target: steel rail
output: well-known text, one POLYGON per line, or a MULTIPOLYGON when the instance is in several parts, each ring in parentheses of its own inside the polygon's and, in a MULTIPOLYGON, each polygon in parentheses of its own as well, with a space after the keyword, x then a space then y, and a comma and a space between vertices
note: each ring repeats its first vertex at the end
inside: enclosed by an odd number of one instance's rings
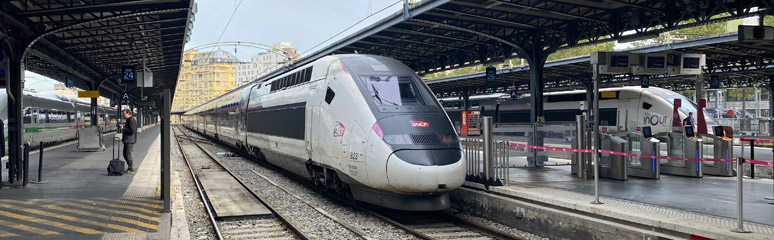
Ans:
MULTIPOLYGON (((386 216, 352 202, 338 195, 325 191, 318 192, 329 198, 339 202, 354 209, 358 210, 384 221, 391 225, 408 233, 420 239, 429 240, 433 240, 437 239, 407 225, 401 223, 386 216)), ((497 239, 521 239, 517 237, 489 227, 472 223, 472 222, 445 214, 444 218, 449 219, 449 222, 455 222, 457 226, 467 227, 484 235, 497 239)), ((270 169, 281 173, 285 176, 296 180, 296 182, 303 184, 312 189, 319 189, 319 186, 315 186, 312 181, 309 180, 267 163, 256 161, 259 164, 270 169)), ((236 149, 230 146, 221 144, 212 144, 224 148, 232 150, 242 157, 248 159, 252 159, 252 157, 244 155, 236 149)), ((252 172, 256 175, 267 180, 265 176, 252 172)), ((278 187, 283 191, 288 192, 283 187, 278 187)), ((276 185, 271 181, 267 181, 271 184, 276 185)), ((210 138, 206 136, 204 138, 210 138)))
MULTIPOLYGON (((203 188, 188 159, 188 157, 183 148, 180 142, 179 138, 176 137, 176 142, 186 164, 187 165, 196 185, 200 197, 205 206, 206 211, 211 223, 212 223, 215 232, 219 240, 223 240, 224 239, 216 221, 215 216, 209 203, 205 198, 205 196, 203 192, 203 188)), ((177 132, 182 132, 177 127, 177 132)), ((190 143, 194 141, 189 139, 190 143)))
MULTIPOLYGON (((303 240, 311 239, 305 234, 296 226, 292 222, 277 211, 266 201, 249 188, 247 184, 227 167, 223 164, 214 156, 208 151, 201 146, 198 142, 193 140, 184 130, 180 130, 178 126, 177 130, 183 134, 183 135, 206 155, 233 177, 243 187, 253 196, 257 199, 263 204, 284 224, 298 237, 303 240)), ((178 144, 179 148, 181 146, 178 144)), ((214 217, 211 219, 214 220, 214 217)), ((181 149, 182 152, 182 146, 181 149)))

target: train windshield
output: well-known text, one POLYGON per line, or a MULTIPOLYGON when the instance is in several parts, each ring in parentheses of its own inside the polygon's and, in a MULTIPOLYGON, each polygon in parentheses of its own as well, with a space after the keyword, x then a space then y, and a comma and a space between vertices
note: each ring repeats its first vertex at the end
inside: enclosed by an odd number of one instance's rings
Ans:
POLYGON ((424 101, 421 96, 418 89, 409 76, 361 76, 371 97, 374 102, 379 105, 395 106, 416 105, 424 105, 424 101))
MULTIPOLYGON (((667 89, 655 88, 648 88, 648 92, 649 91, 662 98, 669 102, 671 104, 673 104, 675 99, 681 99, 681 107, 678 109, 685 114, 692 113, 697 117, 697 111, 698 107, 697 104, 680 94, 667 89)), ((704 114, 707 125, 712 126, 718 125, 705 108, 704 110, 704 114)))

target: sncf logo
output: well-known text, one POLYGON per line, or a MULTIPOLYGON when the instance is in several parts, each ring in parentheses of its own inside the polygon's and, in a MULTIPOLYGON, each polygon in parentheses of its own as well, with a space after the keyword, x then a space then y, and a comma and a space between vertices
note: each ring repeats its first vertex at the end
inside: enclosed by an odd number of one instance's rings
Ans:
POLYGON ((341 137, 344 135, 345 131, 345 126, 341 123, 337 121, 336 121, 334 125, 333 134, 334 137, 341 137))
POLYGON ((429 127, 429 123, 424 121, 410 121, 411 126, 414 127, 429 127))

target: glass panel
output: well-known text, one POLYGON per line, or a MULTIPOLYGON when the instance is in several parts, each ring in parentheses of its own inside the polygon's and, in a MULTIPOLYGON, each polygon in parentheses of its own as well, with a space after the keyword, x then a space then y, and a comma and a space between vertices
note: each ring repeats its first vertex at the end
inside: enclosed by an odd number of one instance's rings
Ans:
MULTIPOLYGON (((703 137, 703 141, 701 145, 703 154, 702 155, 703 158, 715 158, 714 153, 714 149, 713 138, 703 137)), ((717 163, 719 164, 722 162, 707 161, 703 161, 704 166, 713 166, 717 163)))
MULTIPOLYGON (((610 167, 611 159, 611 154, 601 153, 600 156, 600 168, 606 167, 610 167)), ((601 142, 600 140, 601 145, 600 149, 611 149, 611 142, 607 137, 603 136, 601 136, 601 142)))
MULTIPOLYGON (((630 152, 633 154, 642 154, 640 138, 634 135, 629 135, 630 145, 630 152)), ((642 162, 641 158, 637 157, 629 157, 629 165, 633 167, 642 167, 642 162)))
MULTIPOLYGON (((670 135, 669 148, 669 156, 672 157, 684 157, 684 140, 683 136, 677 135, 670 135)), ((684 161, 676 160, 666 160, 668 165, 673 166, 682 166, 684 165, 684 161)), ((662 164, 664 164, 664 160, 662 160, 662 164)))

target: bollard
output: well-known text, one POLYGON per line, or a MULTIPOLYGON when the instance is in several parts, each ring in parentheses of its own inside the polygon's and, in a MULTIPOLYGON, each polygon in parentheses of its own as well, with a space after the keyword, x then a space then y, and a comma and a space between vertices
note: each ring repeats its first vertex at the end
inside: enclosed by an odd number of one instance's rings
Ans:
POLYGON ((22 186, 25 187, 28 185, 29 181, 29 163, 30 143, 28 142, 24 144, 24 157, 22 161, 23 161, 23 169, 22 178, 23 176, 22 186))
POLYGON ((484 164, 485 185, 487 189, 493 184, 495 180, 494 177, 495 173, 494 168, 494 152, 492 124, 492 117, 483 117, 483 135, 482 133, 483 141, 484 154, 483 158, 484 164))
MULTIPOLYGON (((750 159, 755 159, 754 151, 755 147, 755 139, 750 139, 750 159)), ((750 165, 750 178, 753 179, 755 178, 755 167, 754 165, 750 165)))
POLYGON ((41 183, 42 181, 42 175, 43 163, 43 159, 44 149, 43 142, 40 142, 39 156, 38 175, 38 181, 36 182, 41 183))
MULTIPOLYGON (((749 233, 750 231, 744 229, 743 222, 744 224, 743 213, 743 174, 737 174, 737 210, 738 214, 737 219, 737 228, 731 230, 732 232, 743 233, 749 233)), ((743 169, 744 158, 740 157, 737 160, 737 169, 743 169)))

